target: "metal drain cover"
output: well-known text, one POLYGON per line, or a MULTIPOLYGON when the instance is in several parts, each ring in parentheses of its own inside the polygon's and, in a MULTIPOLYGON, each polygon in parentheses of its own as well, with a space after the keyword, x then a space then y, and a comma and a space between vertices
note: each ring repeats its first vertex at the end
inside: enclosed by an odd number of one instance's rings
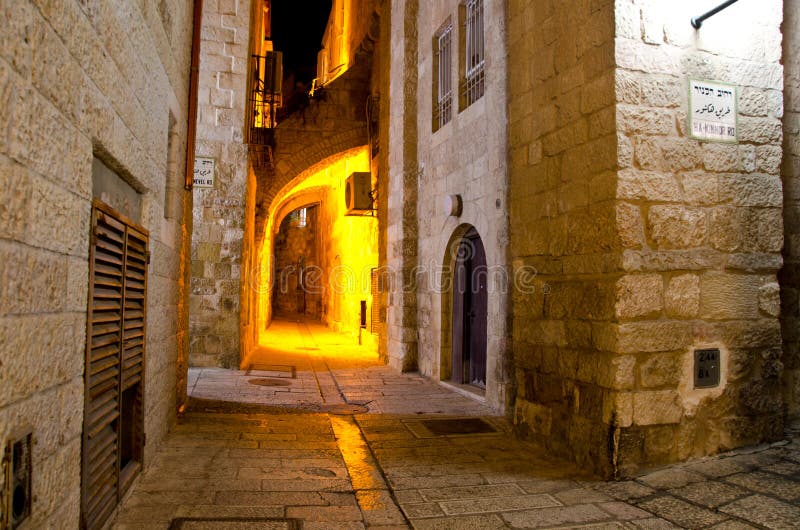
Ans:
POLYGON ((461 419, 441 419, 421 420, 420 423, 435 436, 460 435, 494 433, 498 431, 495 428, 485 421, 479 418, 463 418, 461 419))
POLYGON ((301 527, 297 519, 257 518, 178 518, 172 520, 170 525, 169 530, 297 530, 301 527))
POLYGON ((257 378, 253 379, 249 379, 248 383, 253 385, 271 387, 286 387, 291 386, 291 382, 287 380, 264 378, 257 378))

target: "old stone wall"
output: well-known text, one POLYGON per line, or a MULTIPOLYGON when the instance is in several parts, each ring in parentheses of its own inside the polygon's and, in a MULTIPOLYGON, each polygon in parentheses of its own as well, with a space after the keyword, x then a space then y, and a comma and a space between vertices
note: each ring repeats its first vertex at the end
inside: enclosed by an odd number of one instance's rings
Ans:
POLYGON ((466 28, 459 23, 459 1, 441 0, 433 2, 420 2, 417 17, 417 64, 407 75, 417 75, 415 96, 417 171, 410 174, 420 192, 416 204, 417 232, 416 316, 418 331, 418 366, 421 373, 436 379, 449 379, 452 360, 451 334, 452 316, 450 308, 452 292, 444 279, 452 275, 454 250, 470 225, 476 229, 484 245, 489 269, 486 400, 498 410, 504 410, 510 377, 507 372, 508 322, 508 247, 506 91, 506 38, 504 2, 486 1, 484 7, 484 32, 486 57, 484 96, 465 108, 459 105, 459 72, 466 51, 458 47, 466 28), (433 42, 436 31, 449 19, 452 23, 451 75, 454 87, 452 121, 435 131, 432 127, 434 112, 431 94, 435 83, 433 42), (463 206, 461 215, 452 215, 444 209, 447 195, 460 195, 463 206))
POLYGON ((784 193, 784 266, 780 274, 782 310, 782 330, 784 342, 784 398, 789 418, 796 419, 800 414, 800 302, 797 297, 800 292, 800 4, 789 0, 784 1, 783 43, 784 87, 783 147, 784 155, 782 170, 784 193))
POLYGON ((0 3, 0 158, 0 442, 4 448, 12 433, 31 429, 36 440, 33 450, 33 513, 27 527, 79 527, 81 436, 83 418, 85 334, 89 278, 90 216, 93 193, 92 165, 94 156, 139 193, 140 203, 135 220, 149 230, 151 259, 148 282, 145 400, 146 463, 176 415, 176 364, 185 354, 186 323, 181 262, 186 234, 192 229, 180 212, 191 208, 191 199, 183 190, 192 17, 192 2, 121 1, 105 2, 23 0, 0 3), (170 141, 176 147, 168 157, 170 141))
POLYGON ((705 22, 700 30, 692 28, 686 16, 698 9, 694 2, 616 1, 615 75, 618 166, 616 193, 617 232, 624 249, 621 265, 624 272, 614 285, 615 323, 598 335, 612 339, 618 368, 611 407, 611 424, 619 427, 616 464, 621 471, 686 459, 782 436, 780 303, 776 273, 781 266, 783 240, 781 168, 783 112, 781 50, 782 1, 738 3, 705 22), (722 82, 732 85, 738 95, 738 142, 724 143, 691 139, 687 123, 690 79, 722 82), (721 351, 721 382, 712 389, 695 388, 695 350, 715 347, 721 351))
POLYGON ((197 136, 195 156, 215 159, 215 183, 212 189, 195 188, 194 194, 190 323, 191 334, 190 363, 196 366, 239 366, 241 274, 248 174, 248 147, 243 141, 250 34, 250 3, 243 0, 212 0, 204 2, 201 41, 197 136))
POLYGON ((417 309, 415 282, 415 269, 417 264, 418 244, 417 176, 419 169, 417 161, 417 92, 419 80, 417 76, 419 40, 417 31, 419 0, 404 0, 389 3, 384 16, 388 17, 390 28, 390 63, 382 69, 388 69, 388 115, 381 130, 386 132, 388 148, 385 152, 387 172, 382 189, 386 189, 386 264, 394 279, 387 287, 386 350, 390 366, 400 370, 415 370, 418 365, 417 309))
POLYGON ((614 6, 612 2, 583 3, 580 9, 566 3, 512 1, 509 5, 509 180, 511 247, 515 284, 512 291, 514 370, 517 388, 513 419, 520 433, 542 441, 555 452, 574 455, 586 467, 602 468, 608 460, 607 428, 603 421, 603 407, 608 392, 618 384, 615 346, 602 342, 614 317, 614 295, 621 245, 614 226, 620 213, 615 200, 615 169, 617 161, 614 102, 614 6))

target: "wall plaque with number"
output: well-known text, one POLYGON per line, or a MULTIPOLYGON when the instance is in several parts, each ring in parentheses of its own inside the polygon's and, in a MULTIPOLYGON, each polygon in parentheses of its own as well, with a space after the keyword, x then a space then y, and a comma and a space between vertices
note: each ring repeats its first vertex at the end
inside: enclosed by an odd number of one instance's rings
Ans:
POLYGON ((720 382, 720 349, 703 349, 694 351, 694 388, 713 388, 718 386, 720 382))

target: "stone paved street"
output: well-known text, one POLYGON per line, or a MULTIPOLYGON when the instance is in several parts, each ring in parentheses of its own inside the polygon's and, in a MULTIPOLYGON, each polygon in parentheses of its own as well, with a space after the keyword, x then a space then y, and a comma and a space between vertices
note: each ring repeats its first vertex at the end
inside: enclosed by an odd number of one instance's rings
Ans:
POLYGON ((394 528, 442 529, 527 528, 800 528, 800 438, 790 433, 784 442, 734 452, 654 472, 631 481, 601 482, 530 444, 511 437, 509 424, 476 400, 412 374, 396 374, 364 350, 322 327, 304 323, 275 322, 266 339, 275 347, 262 350, 249 371, 198 369, 190 371, 191 404, 123 506, 114 529, 202 528, 327 529, 394 528))

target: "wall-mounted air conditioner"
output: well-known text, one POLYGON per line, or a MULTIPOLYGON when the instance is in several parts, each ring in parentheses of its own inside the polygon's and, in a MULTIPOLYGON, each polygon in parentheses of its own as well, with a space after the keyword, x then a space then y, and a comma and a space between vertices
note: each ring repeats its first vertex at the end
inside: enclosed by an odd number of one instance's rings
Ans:
POLYGON ((371 174, 368 172, 357 172, 352 174, 346 179, 345 186, 345 200, 347 215, 359 215, 373 211, 373 201, 371 195, 371 174))

